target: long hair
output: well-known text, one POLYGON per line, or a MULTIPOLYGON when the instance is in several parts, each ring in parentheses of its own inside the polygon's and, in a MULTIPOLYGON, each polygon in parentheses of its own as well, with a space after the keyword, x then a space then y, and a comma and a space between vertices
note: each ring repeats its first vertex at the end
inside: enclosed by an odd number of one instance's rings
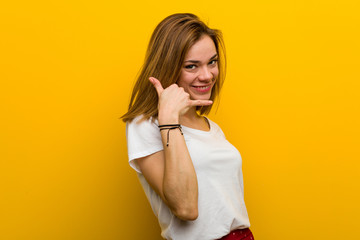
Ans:
MULTIPOLYGON (((121 117, 124 122, 131 121, 139 115, 143 115, 143 119, 156 118, 158 114, 158 95, 155 88, 148 79, 152 76, 159 79, 164 89, 177 82, 180 77, 181 71, 185 57, 188 51, 203 35, 207 35, 213 40, 218 56, 218 63, 219 73, 212 91, 210 99, 214 101, 218 96, 225 77, 225 70, 226 64, 225 49, 221 32, 215 29, 211 29, 194 14, 186 13, 182 14, 178 13, 166 17, 155 29, 151 37, 147 50, 144 63, 134 87, 128 109, 128 112, 121 117)), ((200 114, 208 114, 213 105, 208 106, 196 107, 200 114)))

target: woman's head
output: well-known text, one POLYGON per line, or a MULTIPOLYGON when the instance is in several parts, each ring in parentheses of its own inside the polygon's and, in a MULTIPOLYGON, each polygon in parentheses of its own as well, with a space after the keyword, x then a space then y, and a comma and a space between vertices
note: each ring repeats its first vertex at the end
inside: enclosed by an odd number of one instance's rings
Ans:
POLYGON ((213 90, 214 87, 219 74, 218 61, 218 54, 213 40, 209 36, 204 34, 201 38, 192 45, 188 51, 183 62, 183 66, 180 71, 180 76, 177 82, 176 82, 178 86, 183 88, 190 96, 191 99, 196 100, 208 100, 212 98, 213 90))
MULTIPOLYGON (((197 16, 188 13, 186 14, 177 14, 171 15, 164 19, 155 29, 150 40, 147 51, 144 64, 134 88, 129 106, 129 111, 122 117, 124 121, 131 120, 142 113, 145 118, 156 117, 157 111, 158 97, 156 91, 148 80, 151 76, 159 79, 164 88, 178 82, 181 76, 183 68, 186 67, 185 58, 193 46, 201 40, 207 39, 212 41, 216 56, 208 61, 216 60, 218 69, 218 74, 213 76, 214 85, 209 99, 214 100, 218 95, 224 79, 225 69, 225 54, 224 47, 220 31, 207 27, 197 16)), ((211 110, 211 106, 205 106, 198 109, 202 115, 207 113, 211 110)))

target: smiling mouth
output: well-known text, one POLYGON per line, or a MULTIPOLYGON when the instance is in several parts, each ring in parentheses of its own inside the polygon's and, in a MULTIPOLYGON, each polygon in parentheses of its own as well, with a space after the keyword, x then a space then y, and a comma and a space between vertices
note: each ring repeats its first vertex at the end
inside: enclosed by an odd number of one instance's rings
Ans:
POLYGON ((211 90, 211 85, 207 85, 205 86, 193 86, 193 88, 194 88, 199 92, 209 92, 207 91, 211 90))

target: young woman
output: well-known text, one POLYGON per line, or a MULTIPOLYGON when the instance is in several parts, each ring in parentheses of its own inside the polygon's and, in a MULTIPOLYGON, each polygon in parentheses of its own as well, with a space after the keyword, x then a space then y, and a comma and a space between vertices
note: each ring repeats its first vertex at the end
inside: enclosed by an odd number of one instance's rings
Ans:
POLYGON ((159 221, 163 238, 170 240, 253 239, 243 195, 242 159, 239 152, 228 142, 219 126, 203 115, 210 112, 213 101, 218 97, 224 78, 225 57, 221 32, 208 27, 193 14, 174 14, 166 18, 156 27, 151 38, 142 70, 134 87, 128 111, 122 118, 127 124, 127 138, 129 163, 136 171, 153 210, 159 221))

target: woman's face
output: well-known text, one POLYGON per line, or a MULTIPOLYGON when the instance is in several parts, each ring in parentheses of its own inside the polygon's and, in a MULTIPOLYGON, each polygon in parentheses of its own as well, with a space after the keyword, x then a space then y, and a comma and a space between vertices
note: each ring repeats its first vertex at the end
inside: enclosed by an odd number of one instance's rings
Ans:
POLYGON ((213 41, 208 35, 204 35, 190 48, 185 57, 180 77, 177 83, 179 87, 183 87, 186 92, 190 94, 190 98, 194 100, 206 100, 210 99, 212 89, 219 73, 217 61, 218 61, 218 57, 216 49, 213 41))

